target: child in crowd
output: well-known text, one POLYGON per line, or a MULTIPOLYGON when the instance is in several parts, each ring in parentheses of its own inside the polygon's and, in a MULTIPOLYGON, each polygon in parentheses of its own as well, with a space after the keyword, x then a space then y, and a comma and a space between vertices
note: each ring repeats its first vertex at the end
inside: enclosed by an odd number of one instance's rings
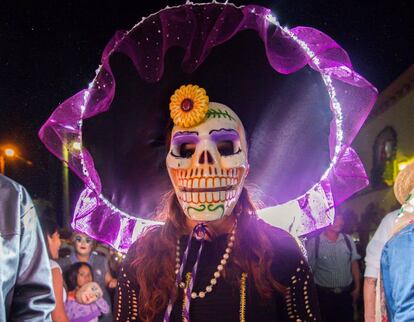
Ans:
MULTIPOLYGON (((103 297, 107 303, 111 305, 111 300, 112 298, 108 290, 113 290, 116 286, 117 280, 112 277, 108 265, 108 261, 106 257, 99 254, 94 250, 96 243, 92 238, 84 234, 77 232, 72 235, 73 249, 66 257, 60 259, 59 263, 64 273, 65 273, 71 265, 77 262, 84 262, 90 264, 92 268, 92 272, 94 277, 94 281, 98 283, 103 292, 103 297)), ((110 306, 110 312, 99 318, 99 322, 112 322, 113 320, 110 306)))
POLYGON ((71 265, 66 274, 66 281, 68 289, 68 299, 65 305, 65 310, 71 322, 98 322, 98 317, 109 312, 109 304, 102 298, 103 294, 102 290, 97 283, 93 281, 93 275, 91 266, 88 263, 78 262, 71 265))

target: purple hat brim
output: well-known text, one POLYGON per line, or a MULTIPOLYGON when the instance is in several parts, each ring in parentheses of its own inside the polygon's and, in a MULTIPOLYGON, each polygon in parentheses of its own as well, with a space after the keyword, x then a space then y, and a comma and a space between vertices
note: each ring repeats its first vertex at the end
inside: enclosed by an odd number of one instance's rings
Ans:
MULTIPOLYGON (((285 226, 296 235, 304 234, 327 225, 333 220, 333 209, 357 191, 367 186, 368 182, 363 165, 350 145, 369 113, 376 99, 377 91, 367 80, 354 71, 347 53, 334 40, 314 28, 298 27, 290 29, 280 26, 268 9, 253 5, 238 7, 228 3, 188 4, 164 9, 144 19, 127 32, 117 32, 105 48, 96 77, 87 88, 76 94, 58 106, 40 130, 39 136, 50 152, 65 162, 85 182, 85 188, 79 199, 73 219, 72 228, 86 233, 97 240, 103 241, 124 252, 146 227, 162 223, 140 218, 120 209, 104 196, 100 175, 95 167, 93 157, 83 145, 83 121, 109 110, 115 96, 116 83, 110 61, 115 52, 127 55, 141 78, 150 83, 157 83, 163 77, 165 56, 169 48, 178 47, 185 49, 181 67, 188 73, 195 71, 206 59, 213 48, 226 42, 243 30, 253 30, 257 32, 264 45, 268 61, 276 73, 290 75, 308 66, 321 75, 330 99, 330 107, 333 118, 330 126, 329 141, 330 164, 319 179, 305 192, 279 206, 289 205, 288 209, 295 209, 293 226, 278 223, 280 218, 266 214, 261 217, 272 225, 285 226), (73 142, 80 143, 81 149, 74 148, 73 142)), ((133 213, 142 217, 147 214, 133 213)))

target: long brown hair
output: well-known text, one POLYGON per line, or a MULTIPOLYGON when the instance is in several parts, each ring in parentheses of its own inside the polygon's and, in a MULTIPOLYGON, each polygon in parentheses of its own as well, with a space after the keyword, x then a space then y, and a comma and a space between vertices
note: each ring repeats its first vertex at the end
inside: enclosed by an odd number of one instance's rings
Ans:
MULTIPOLYGON (((165 209, 159 214, 165 221, 165 225, 160 228, 153 229, 146 232, 135 245, 135 258, 131 259, 132 268, 136 271, 137 282, 140 288, 139 293, 139 314, 141 319, 146 322, 152 321, 156 315, 164 311, 170 298, 175 299, 177 295, 177 288, 175 284, 175 247, 177 239, 187 231, 186 218, 175 195, 172 191, 168 196, 165 209)), ((259 228, 260 224, 256 217, 256 211, 246 189, 244 187, 232 215, 238 215, 238 220, 235 243, 231 260, 231 265, 241 272, 247 272, 260 296, 265 300, 270 298, 274 291, 284 292, 285 288, 273 278, 270 269, 273 257, 272 246, 267 234, 261 233, 259 228)), ((238 274, 235 281, 239 282, 240 274, 238 274)))

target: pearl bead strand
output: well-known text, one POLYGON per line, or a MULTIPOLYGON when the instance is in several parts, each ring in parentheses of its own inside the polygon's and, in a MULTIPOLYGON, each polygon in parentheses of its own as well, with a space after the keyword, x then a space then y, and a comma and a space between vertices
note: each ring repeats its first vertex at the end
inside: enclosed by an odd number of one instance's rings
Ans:
MULTIPOLYGON (((204 298, 207 293, 211 293, 214 287, 217 283, 217 279, 221 276, 221 272, 223 271, 225 266, 227 263, 234 246, 236 227, 236 223, 233 228, 226 248, 219 265, 217 266, 217 270, 214 272, 213 277, 210 281, 210 284, 206 287, 204 291, 196 292, 191 292, 191 298, 193 299, 200 298, 204 298)), ((180 266, 180 243, 177 239, 176 254, 176 263, 175 270, 176 274, 178 274, 180 266)), ((183 289, 187 286, 183 281, 178 286, 183 289)))

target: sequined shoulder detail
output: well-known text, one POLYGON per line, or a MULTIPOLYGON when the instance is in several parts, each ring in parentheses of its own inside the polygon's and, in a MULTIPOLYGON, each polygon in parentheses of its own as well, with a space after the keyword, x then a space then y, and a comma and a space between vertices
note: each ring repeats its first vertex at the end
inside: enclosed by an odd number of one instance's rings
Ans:
POLYGON ((138 315, 138 286, 133 281, 133 276, 129 276, 128 272, 122 266, 120 273, 118 277, 118 283, 115 294, 115 300, 114 321, 140 321, 138 315))

